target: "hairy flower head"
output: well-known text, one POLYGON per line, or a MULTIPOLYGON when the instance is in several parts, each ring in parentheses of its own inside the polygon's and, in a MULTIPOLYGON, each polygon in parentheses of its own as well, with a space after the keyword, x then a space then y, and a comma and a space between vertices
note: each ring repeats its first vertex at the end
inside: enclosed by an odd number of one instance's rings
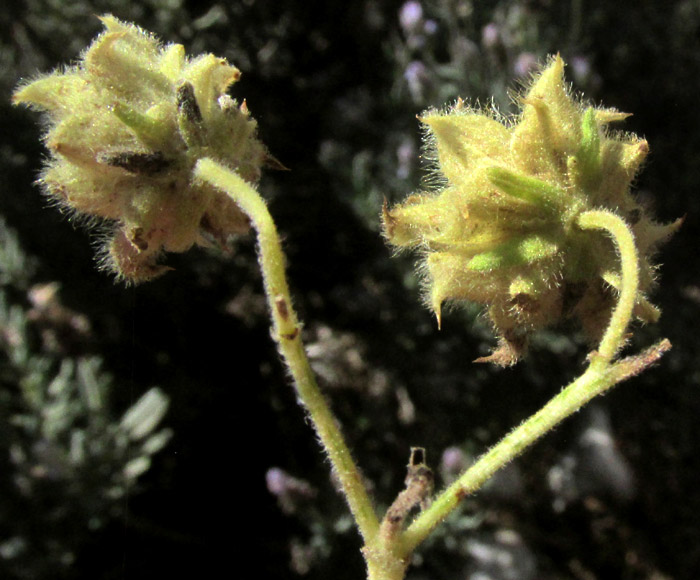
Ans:
POLYGON ((656 247, 680 225, 680 220, 669 225, 657 225, 630 193, 631 183, 650 149, 646 141, 634 135, 612 131, 607 126, 628 116, 615 110, 588 106, 572 96, 563 77, 564 61, 557 55, 535 76, 529 89, 517 99, 522 111, 514 120, 502 118, 497 111, 467 107, 461 100, 446 112, 429 111, 420 119, 428 128, 429 151, 436 159, 437 180, 443 185, 439 190, 415 194, 383 213, 384 233, 394 247, 417 249, 422 253, 428 301, 440 321, 443 302, 467 300, 484 305, 499 338, 499 347, 491 356, 477 360, 507 365, 517 361, 531 332, 567 318, 577 318, 590 338, 598 339, 608 323, 620 282, 618 258, 613 242, 602 232, 580 228, 576 218, 588 210, 609 210, 625 220, 636 241, 640 267, 640 281, 634 314, 643 321, 655 321, 660 313, 645 297, 654 279, 652 255, 656 247))
POLYGON ((131 24, 124 23, 111 16, 103 16, 104 32, 91 44, 76 65, 39 78, 18 88, 13 102, 26 104, 45 112, 49 120, 45 140, 51 156, 39 180, 46 193, 64 207, 80 215, 97 218, 111 225, 103 255, 104 266, 130 282, 151 279, 168 269, 157 262, 164 251, 182 252, 197 243, 225 242, 229 235, 248 231, 248 219, 224 193, 193 179, 192 171, 197 160, 207 156, 235 170, 246 181, 257 182, 262 164, 270 157, 256 135, 257 124, 250 116, 244 101, 240 106, 225 91, 240 78, 240 72, 224 59, 208 54, 188 59, 181 44, 162 45, 154 36, 131 24))

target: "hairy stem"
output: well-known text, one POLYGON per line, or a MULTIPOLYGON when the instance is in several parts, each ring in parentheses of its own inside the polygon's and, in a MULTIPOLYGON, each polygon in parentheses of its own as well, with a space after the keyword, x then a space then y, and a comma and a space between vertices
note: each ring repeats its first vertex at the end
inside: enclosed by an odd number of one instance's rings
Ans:
POLYGON ((588 211, 579 216, 578 223, 584 229, 603 229, 611 235, 617 247, 621 263, 621 287, 620 296, 598 350, 584 373, 565 388, 539 411, 526 420, 486 453, 435 500, 430 508, 421 513, 404 533, 401 539, 401 554, 406 558, 448 514, 456 507, 463 498, 479 489, 494 473, 512 460, 538 439, 593 398, 625 379, 638 373, 660 357, 671 346, 666 340, 649 351, 645 357, 631 357, 615 364, 611 362, 624 343, 625 335, 637 296, 639 279, 638 270, 638 258, 633 236, 628 226, 619 216, 607 211, 588 211))
POLYGON ((518 456, 529 446, 564 419, 576 411, 591 399, 615 384, 609 380, 607 374, 589 368, 585 373, 565 388, 544 407, 521 424, 487 452, 436 499, 429 508, 420 514, 404 533, 402 543, 403 553, 410 554, 427 536, 459 503, 462 499, 478 490, 494 473, 518 456))
POLYGON ((638 256, 633 235, 625 221, 620 217, 609 211, 596 210, 582 213, 578 219, 578 225, 584 229, 602 229, 611 235, 617 247, 621 264, 621 285, 618 303, 612 315, 606 331, 601 341, 596 358, 595 364, 608 364, 624 344, 624 337, 631 318, 633 309, 637 298, 639 278, 638 256))
POLYGON ((317 385, 300 337, 300 326, 293 308, 285 274, 285 261, 275 225, 264 201, 254 188, 232 171, 210 159, 199 160, 195 169, 195 175, 200 179, 227 193, 248 216, 257 232, 259 260, 264 280, 265 291, 273 322, 273 335, 293 377, 299 399, 306 408, 340 483, 358 527, 366 543, 371 543, 377 535, 379 524, 360 474, 331 411, 317 385))

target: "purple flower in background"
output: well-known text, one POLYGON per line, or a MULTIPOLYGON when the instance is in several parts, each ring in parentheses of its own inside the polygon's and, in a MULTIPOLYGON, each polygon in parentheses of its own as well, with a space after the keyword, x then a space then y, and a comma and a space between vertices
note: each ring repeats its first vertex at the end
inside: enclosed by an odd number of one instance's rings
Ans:
POLYGON ((468 466, 470 462, 469 458, 458 446, 451 446, 444 450, 441 458, 440 467, 441 472, 446 480, 451 481, 461 474, 468 466))
POLYGON ((602 80, 595 70, 589 57, 581 55, 578 55, 571 58, 570 61, 571 69, 574 80, 580 85, 585 87, 589 90, 598 90, 602 84, 602 80))
POLYGON ((396 153, 398 162, 397 177, 400 179, 405 179, 409 177, 413 164, 416 153, 414 144, 412 140, 406 139, 398 146, 396 153))
POLYGON ((496 24, 492 22, 483 27, 481 36, 482 46, 487 49, 493 49, 500 45, 502 41, 500 27, 496 24))
POLYGON ((424 33, 429 36, 434 35, 438 30, 438 23, 434 20, 430 19, 426 20, 423 28, 424 33))
POLYGON ((421 4, 414 0, 410 0, 403 4, 399 12, 399 21, 402 28, 406 33, 410 34, 415 32, 421 24, 423 16, 423 10, 421 4))
POLYGON ((537 57, 532 53, 528 52, 524 52, 519 54, 513 66, 514 74, 518 77, 526 77, 536 69, 538 62, 537 57))
POLYGON ((272 495, 279 496, 287 492, 289 476, 280 468, 270 468, 266 473, 266 482, 268 490, 272 495))
POLYGON ((584 56, 579 55, 571 58, 570 63, 573 75, 576 81, 583 84, 589 79, 592 71, 590 60, 584 56))
POLYGON ((315 497, 317 491, 309 484, 303 480, 295 478, 280 468, 272 467, 266 473, 266 483, 268 491, 277 498, 278 504, 284 513, 289 514, 295 513, 303 504, 307 500, 315 497))
POLYGON ((411 61, 406 67, 404 74, 404 78, 407 82, 408 88, 414 101, 419 103, 423 101, 425 84, 428 79, 428 72, 425 65, 419 61, 411 61))

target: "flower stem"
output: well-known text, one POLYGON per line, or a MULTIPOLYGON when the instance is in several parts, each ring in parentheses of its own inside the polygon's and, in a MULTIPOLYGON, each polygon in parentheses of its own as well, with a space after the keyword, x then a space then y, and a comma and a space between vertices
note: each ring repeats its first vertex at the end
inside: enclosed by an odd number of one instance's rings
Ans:
POLYGON ((298 397, 307 410, 316 431, 342 487, 352 513, 366 544, 371 543, 377 535, 379 523, 358 469, 344 440, 335 419, 316 382, 300 337, 300 326, 293 308, 285 273, 285 260, 275 225, 265 203, 256 190, 231 170, 207 158, 198 161, 195 170, 196 177, 227 193, 250 219, 258 235, 258 252, 268 304, 273 322, 273 335, 293 377, 298 397))
POLYGON ((601 365, 608 364, 622 347, 625 341, 625 335, 637 297, 639 281, 639 275, 638 256, 633 235, 625 221, 620 217, 609 211, 595 210, 582 213, 578 219, 578 225, 584 229, 602 229, 611 235, 617 247, 621 263, 621 285, 618 303, 612 315, 606 331, 602 339, 594 362, 601 365))
POLYGON ((404 532, 402 543, 404 554, 410 554, 427 536, 459 503, 462 499, 478 490, 494 473, 519 455, 528 447, 547 432, 594 397, 612 386, 606 374, 589 368, 585 373, 565 388, 544 407, 521 424, 487 452, 436 499, 429 508, 421 513, 404 532))
POLYGON ((620 296, 598 350, 584 373, 565 388, 539 411, 526 420, 487 452, 436 499, 430 507, 419 515, 406 530, 401 539, 401 555, 406 558, 427 536, 459 503, 463 498, 479 489, 495 472, 519 455, 534 442, 593 398, 625 379, 636 374, 657 360, 671 346, 666 340, 641 357, 631 357, 613 364, 613 359, 624 343, 625 335, 637 296, 639 279, 638 268, 638 258, 633 236, 628 226, 619 216, 607 211, 589 211, 579 215, 578 222, 583 229, 603 229, 611 235, 618 249, 621 263, 621 287, 620 296))

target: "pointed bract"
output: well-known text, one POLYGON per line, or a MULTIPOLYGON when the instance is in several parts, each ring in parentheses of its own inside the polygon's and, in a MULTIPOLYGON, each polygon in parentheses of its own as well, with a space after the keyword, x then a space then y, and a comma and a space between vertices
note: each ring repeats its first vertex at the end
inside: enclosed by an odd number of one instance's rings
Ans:
POLYGON ((415 194, 397 206, 383 209, 384 233, 394 247, 419 249, 425 258, 425 283, 428 302, 440 320, 442 303, 466 300, 484 305, 500 340, 494 355, 477 359, 504 365, 515 363, 524 351, 529 333, 569 317, 578 318, 591 339, 597 339, 606 327, 619 287, 619 262, 614 244, 601 232, 581 229, 575 219, 584 211, 607 208, 626 220, 636 239, 640 266, 640 283, 634 315, 646 322, 657 320, 659 311, 645 297, 654 282, 653 252, 681 224, 657 225, 630 193, 632 183, 649 150, 647 142, 633 135, 616 133, 606 127, 629 116, 616 110, 589 107, 573 96, 564 79, 564 62, 558 55, 550 59, 518 101, 522 109, 516 123, 505 123, 496 111, 471 109, 461 101, 444 113, 430 111, 420 118, 429 130, 429 158, 436 158, 440 190, 415 194))
POLYGON ((244 105, 239 106, 226 92, 240 77, 240 71, 223 59, 210 54, 188 59, 181 44, 162 45, 153 34, 108 15, 101 18, 105 28, 73 67, 46 75, 18 88, 12 100, 44 111, 49 121, 45 141, 52 155, 39 180, 47 193, 73 212, 107 220, 113 230, 100 254, 104 266, 129 282, 147 281, 168 269, 157 263, 164 251, 182 252, 194 244, 225 243, 228 236, 248 231, 248 220, 226 194, 197 182, 192 174, 196 161, 205 155, 237 172, 245 180, 255 183, 270 156, 256 135, 257 124, 244 105))

